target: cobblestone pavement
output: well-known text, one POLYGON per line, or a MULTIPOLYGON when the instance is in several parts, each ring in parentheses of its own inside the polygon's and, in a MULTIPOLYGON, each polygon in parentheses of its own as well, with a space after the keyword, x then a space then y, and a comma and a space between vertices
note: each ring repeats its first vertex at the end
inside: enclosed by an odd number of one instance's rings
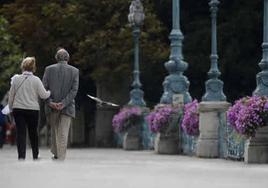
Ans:
POLYGON ((58 162, 51 160, 51 156, 47 148, 42 148, 40 152, 42 159, 34 162, 31 158, 31 152, 27 149, 27 159, 24 161, 18 161, 15 147, 5 146, 0 152, 0 188, 97 188, 178 188, 221 188, 225 187, 236 188, 268 188, 268 165, 249 165, 242 162, 222 160, 223 159, 203 159, 192 157, 177 155, 158 155, 151 151, 126 151, 119 149, 93 149, 89 148, 83 149, 69 149, 67 159, 63 162, 58 162))

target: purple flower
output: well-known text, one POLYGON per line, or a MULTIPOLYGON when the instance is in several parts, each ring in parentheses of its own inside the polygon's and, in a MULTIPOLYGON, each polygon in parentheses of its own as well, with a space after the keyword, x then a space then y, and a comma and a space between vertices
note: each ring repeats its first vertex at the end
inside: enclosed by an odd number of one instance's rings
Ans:
POLYGON ((268 111, 268 102, 266 102, 264 106, 264 110, 268 111))
POLYGON ((182 130, 187 134, 192 136, 196 136, 199 135, 199 119, 198 106, 198 102, 199 101, 195 100, 190 103, 189 103, 184 106, 184 113, 181 125, 182 130))
POLYGON ((245 97, 235 101, 235 103, 232 107, 231 106, 227 112, 227 118, 230 126, 231 126, 240 134, 247 136, 247 137, 254 136, 256 132, 257 128, 261 127, 266 125, 266 121, 268 112, 268 98, 263 96, 254 96, 250 97, 245 97))
POLYGON ((125 107, 121 109, 120 109, 119 113, 115 115, 114 116, 112 121, 112 125, 114 132, 122 132, 126 131, 129 127, 137 124, 137 122, 141 120, 143 116, 142 111, 139 107, 125 107))
POLYGON ((158 105, 160 106, 156 106, 156 108, 152 112, 147 115, 146 120, 148 123, 150 130, 155 133, 159 132, 166 129, 169 125, 170 121, 172 120, 173 116, 174 115, 178 113, 178 109, 173 107, 170 105, 158 105))

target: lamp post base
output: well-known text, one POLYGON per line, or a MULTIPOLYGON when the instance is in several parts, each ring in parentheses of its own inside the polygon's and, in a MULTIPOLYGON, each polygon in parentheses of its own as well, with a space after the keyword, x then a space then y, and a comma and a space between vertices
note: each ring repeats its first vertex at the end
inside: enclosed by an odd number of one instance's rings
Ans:
POLYGON ((206 92, 204 96, 202 97, 202 101, 226 101, 226 97, 223 92, 223 82, 221 80, 217 79, 211 79, 206 82, 206 92))
POLYGON ((130 93, 130 100, 128 104, 129 105, 139 106, 144 107, 146 106, 146 104, 143 98, 144 94, 144 92, 140 89, 133 89, 130 93))
POLYGON ((173 95, 176 94, 182 94, 183 96, 183 101, 185 104, 190 102, 193 100, 188 91, 189 83, 189 82, 186 77, 182 75, 172 74, 165 78, 165 80, 163 83, 164 88, 164 92, 160 100, 160 103, 163 104, 172 104, 173 100, 173 95))
POLYGON ((255 91, 254 90, 253 95, 262 96, 268 96, 268 72, 263 72, 263 71, 257 74, 257 87, 255 91))

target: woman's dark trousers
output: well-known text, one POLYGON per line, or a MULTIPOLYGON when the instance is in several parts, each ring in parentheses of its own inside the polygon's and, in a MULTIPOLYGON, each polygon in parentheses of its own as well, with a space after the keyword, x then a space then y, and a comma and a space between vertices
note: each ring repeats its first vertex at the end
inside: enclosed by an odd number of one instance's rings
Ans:
POLYGON ((35 110, 17 109, 13 109, 13 113, 16 125, 16 134, 17 132, 16 140, 17 144, 18 158, 21 159, 25 159, 26 155, 26 129, 28 129, 28 131, 30 142, 32 149, 33 160, 38 158, 39 151, 38 140, 38 119, 39 111, 35 110))

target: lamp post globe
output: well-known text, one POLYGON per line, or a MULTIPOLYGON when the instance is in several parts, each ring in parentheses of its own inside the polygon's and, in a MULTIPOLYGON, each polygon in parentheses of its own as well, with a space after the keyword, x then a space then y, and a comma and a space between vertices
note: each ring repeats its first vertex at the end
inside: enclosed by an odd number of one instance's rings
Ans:
POLYGON ((141 26, 143 23, 145 17, 144 13, 144 9, 142 4, 140 0, 133 0, 131 3, 129 10, 128 20, 131 25, 134 26, 141 26))

